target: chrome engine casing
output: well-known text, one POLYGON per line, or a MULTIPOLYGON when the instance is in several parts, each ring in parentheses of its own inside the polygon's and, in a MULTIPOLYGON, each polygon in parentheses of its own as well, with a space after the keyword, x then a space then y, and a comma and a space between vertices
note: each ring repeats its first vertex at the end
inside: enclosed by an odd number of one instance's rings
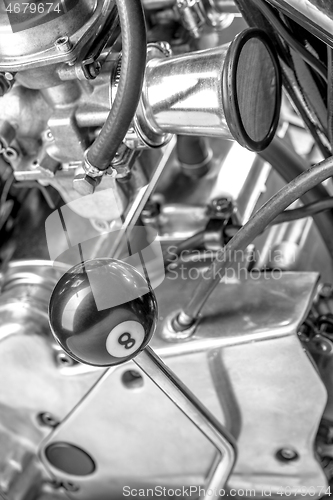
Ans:
MULTIPOLYGON (((0 99, 0 149, 18 182, 38 182, 42 187, 53 186, 67 204, 45 218, 47 242, 42 254, 49 252, 52 262, 33 259, 33 248, 25 248, 25 261, 12 261, 2 267, 0 305, 0 465, 0 496, 7 500, 55 500, 59 499, 100 500, 124 498, 124 486, 137 491, 160 487, 173 490, 192 487, 191 498, 198 498, 198 487, 204 487, 216 460, 216 450, 133 362, 107 370, 88 367, 73 361, 55 342, 48 323, 48 303, 53 288, 62 272, 58 265, 64 253, 84 241, 91 242, 90 257, 112 255, 107 236, 124 222, 136 223, 132 205, 143 209, 150 195, 161 204, 159 216, 142 215, 143 224, 158 231, 161 247, 172 253, 172 247, 206 228, 210 217, 207 207, 217 200, 228 200, 236 206, 238 223, 244 225, 256 208, 283 184, 280 178, 254 153, 223 139, 231 139, 223 115, 203 107, 205 121, 211 116, 214 139, 207 140, 211 163, 209 174, 197 180, 186 177, 176 156, 174 138, 165 130, 157 130, 159 143, 135 163, 127 189, 120 183, 129 170, 106 176, 93 197, 82 197, 71 187, 75 173, 81 172, 84 153, 110 112, 119 76, 119 53, 115 57, 106 45, 103 70, 93 65, 94 78, 85 78, 85 57, 94 38, 101 34, 107 21, 115 28, 118 22, 114 0, 80 0, 60 17, 29 29, 14 31, 0 4, 0 75, 13 88, 0 99), (70 476, 51 466, 44 450, 55 442, 69 442, 90 453, 96 463, 96 471, 88 477, 70 476), (52 219, 63 223, 64 234, 53 230, 52 219)), ((299 328, 307 316, 316 297, 320 270, 328 278, 333 272, 313 221, 305 219, 270 228, 255 241, 259 258, 250 271, 243 266, 220 282, 206 306, 193 337, 177 341, 170 328, 172 314, 190 297, 217 248, 217 237, 212 233, 203 254, 186 257, 176 266, 172 261, 163 283, 155 289, 159 305, 158 327, 151 346, 234 437, 239 448, 236 465, 225 488, 236 492, 235 496, 270 496, 317 497, 327 490, 328 480, 317 454, 316 437, 322 417, 332 420, 333 395, 330 372, 324 365, 320 374, 309 352, 299 340, 299 328), (272 267, 277 250, 284 256, 277 274, 257 271, 272 267), (298 272, 301 267, 315 272, 298 272)), ((228 45, 220 47, 215 32, 197 40, 199 50, 212 45, 210 55, 219 74, 228 45)), ((194 70, 189 89, 200 71, 205 75, 201 52, 193 64, 190 53, 176 59, 175 71, 194 70)), ((148 50, 159 50, 165 60, 155 66, 165 68, 153 81, 157 88, 170 71, 168 44, 156 45, 148 50)), ((133 124, 124 141, 130 152, 145 148, 133 124)), ((218 10, 225 27, 231 20, 227 2, 208 0, 218 10)), ((144 0, 146 9, 176 8, 174 0, 144 0)), ((186 112, 172 113, 173 122, 186 121, 186 112)), ((205 93, 192 94, 203 101, 205 93)), ((281 122, 280 137, 287 131, 281 122)), ((26 224, 34 231, 31 219, 26 224)))
POLYGON ((55 66, 61 63, 75 60, 83 46, 87 44, 91 38, 97 36, 107 16, 114 6, 113 0, 103 0, 99 2, 92 0, 61 2, 57 0, 55 4, 60 4, 63 11, 48 19, 47 15, 39 15, 38 20, 29 20, 21 24, 15 25, 15 18, 13 23, 6 12, 6 4, 2 3, 0 9, 0 29, 1 33, 0 52, 0 71, 7 72, 24 72, 35 68, 34 79, 37 82, 39 74, 35 71, 42 72, 55 72, 55 66), (57 42, 62 36, 67 36, 71 41, 70 50, 59 49, 57 42), (51 67, 46 70, 47 65, 51 67), (47 22, 47 29, 44 28, 47 22))
MULTIPOLYGON (((0 483, 3 492, 10 498, 19 480, 38 484, 48 492, 51 485, 72 485, 67 492, 72 498, 121 498, 124 485, 135 488, 204 486, 205 479, 216 458, 214 448, 200 433, 144 375, 138 375, 132 361, 116 369, 94 369, 73 363, 52 343, 47 320, 47 302, 51 287, 57 278, 57 271, 47 262, 22 262, 9 267, 1 299, 1 330, 0 368, 1 380, 7 380, 0 393, 1 409, 1 428, 0 483), (89 452, 98 465, 95 473, 88 477, 72 477, 52 468, 45 458, 43 451, 47 445, 58 441, 72 443, 89 452), (37 457, 38 448, 46 468, 42 467, 37 457)), ((239 451, 236 467, 228 483, 228 488, 251 490, 254 497, 262 497, 262 491, 277 492, 289 486, 294 495, 302 486, 307 489, 314 485, 326 488, 326 478, 313 450, 313 442, 327 399, 325 388, 297 337, 297 331, 311 306, 318 279, 316 273, 284 274, 279 280, 268 274, 257 279, 249 276, 243 280, 230 279, 219 286, 204 311, 200 324, 192 340, 182 343, 165 340, 169 314, 178 307, 179 297, 190 294, 197 280, 184 279, 179 270, 175 270, 156 291, 161 306, 158 329, 153 344, 158 353, 237 439, 239 451), (290 463, 279 460, 278 452, 285 448, 295 450, 298 458, 290 463)))

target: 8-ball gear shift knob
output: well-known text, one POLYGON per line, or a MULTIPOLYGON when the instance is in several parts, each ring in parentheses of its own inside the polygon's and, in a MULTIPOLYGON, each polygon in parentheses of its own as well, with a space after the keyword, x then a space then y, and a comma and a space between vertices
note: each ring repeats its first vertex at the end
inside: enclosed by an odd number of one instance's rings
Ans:
POLYGON ((55 338, 61 346, 71 357, 80 362, 96 366, 114 366, 125 362, 133 358, 144 349, 152 337, 156 323, 157 311, 157 305, 154 293, 146 279, 132 266, 124 262, 113 259, 95 259, 75 266, 63 275, 56 286, 51 297, 49 309, 49 317, 51 329, 55 338))

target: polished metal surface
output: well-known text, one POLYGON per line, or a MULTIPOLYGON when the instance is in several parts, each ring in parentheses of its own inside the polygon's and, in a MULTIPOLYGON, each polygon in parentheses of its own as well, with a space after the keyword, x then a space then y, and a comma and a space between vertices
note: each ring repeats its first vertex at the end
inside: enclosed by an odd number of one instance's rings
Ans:
MULTIPOLYGON (((147 347, 134 361, 151 379, 185 415, 201 432, 214 446, 219 453, 219 461, 213 466, 213 470, 209 475, 209 481, 205 488, 207 492, 214 491, 222 491, 225 487, 236 461, 236 444, 233 438, 220 423, 201 403, 188 389, 181 381, 162 361, 154 352, 151 348, 147 347)), ((200 499, 207 500, 211 497, 210 493, 200 494, 200 499)))
MULTIPOLYGON (((197 281, 184 272, 184 276, 171 274, 156 291, 160 307, 158 328, 152 344, 164 361, 236 439, 239 453, 235 468, 228 482, 230 488, 252 488, 256 495, 263 490, 276 491, 287 486, 295 493, 299 486, 326 485, 326 479, 313 451, 313 442, 326 401, 326 390, 296 336, 296 330, 305 317, 311 303, 318 277, 313 273, 284 274, 278 279, 267 276, 239 281, 233 278, 219 285, 205 309, 195 334, 190 341, 179 344, 167 343, 161 339, 166 317, 179 307, 179 297, 190 295, 197 281), (287 464, 278 460, 275 453, 283 447, 290 447, 298 451, 299 459, 287 464)), ((43 449, 55 441, 68 441, 87 450, 98 464, 96 472, 86 479, 64 475, 53 469, 54 476, 74 482, 80 489, 73 497, 83 500, 112 494, 115 499, 122 498, 124 485, 134 488, 153 488, 157 485, 176 488, 180 486, 199 485, 204 486, 209 470, 217 462, 214 448, 153 383, 144 375, 139 385, 131 382, 130 372, 138 373, 134 362, 126 365, 109 370, 82 402, 43 444, 43 449)))
POLYGON ((326 43, 333 47, 333 10, 330 0, 267 0, 273 5, 279 8, 284 12, 302 25, 326 43))
MULTIPOLYGON (((226 139, 235 138, 241 144, 251 150, 260 150, 271 140, 276 128, 280 105, 281 87, 278 64, 272 47, 260 31, 246 30, 230 45, 226 44, 214 48, 173 56, 168 53, 163 57, 162 50, 148 59, 140 104, 136 118, 145 143, 155 145, 150 139, 150 135, 174 133, 180 135, 220 137, 226 139)), ((186 9, 190 8, 186 2, 180 4, 186 9)))
MULTIPOLYGON (((76 265, 62 276, 54 289, 50 300, 49 313, 50 326, 55 339, 68 355, 77 361, 97 367, 123 364, 132 359, 202 433, 215 447, 219 454, 219 460, 210 476, 208 490, 215 488, 220 490, 224 488, 235 463, 236 455, 236 446, 233 438, 226 430, 162 361, 148 345, 154 333, 158 314, 156 298, 145 271, 146 278, 134 267, 128 263, 111 259, 94 259, 76 265)), ((77 469, 79 476, 91 475, 95 470, 95 462, 84 452, 85 462, 82 473, 80 468, 77 469)), ((76 474, 63 468, 61 460, 54 462, 50 459, 48 450, 52 449, 52 445, 46 449, 46 462, 68 474, 76 474)), ((200 494, 203 500, 209 499, 210 494, 200 494)))
MULTIPOLYGON (((146 103, 147 95, 147 91, 149 84, 148 74, 146 70, 142 91, 142 96, 139 103, 136 114, 133 121, 134 128, 139 139, 140 139, 144 146, 153 147, 160 147, 168 142, 172 136, 172 134, 161 131, 154 130, 150 125, 150 120, 154 120, 146 103)), ((148 44, 147 51, 147 64, 149 67, 149 62, 155 60, 168 58, 172 54, 171 45, 161 42, 160 43, 148 44)))
POLYGON ((0 441, 1 445, 0 460, 0 497, 8 495, 9 500, 23 499, 29 490, 37 496, 42 483, 49 478, 41 468, 37 455, 38 446, 42 440, 52 429, 42 424, 38 416, 43 413, 51 416, 57 421, 61 421, 100 376, 98 372, 89 374, 84 377, 73 372, 69 377, 63 374, 68 364, 65 357, 59 357, 61 349, 53 344, 48 323, 48 301, 54 286, 62 272, 54 268, 52 262, 44 261, 23 261, 11 263, 1 278, 0 315, 0 377, 3 383, 0 393, 0 441))
POLYGON ((20 71, 58 63, 75 59, 82 48, 92 36, 99 31, 107 16, 114 6, 114 0, 104 0, 100 2, 93 0, 84 0, 79 2, 69 11, 48 22, 46 30, 44 22, 31 28, 15 32, 14 33, 5 10, 5 3, 1 4, 0 39, 0 71, 20 71), (59 51, 55 45, 56 40, 63 35, 70 37, 71 48, 68 52, 59 51))
POLYGON ((180 19, 184 27, 194 39, 199 39, 202 29, 205 24, 205 14, 201 0, 176 0, 175 5, 180 19))
MULTIPOLYGON (((200 263, 195 255, 171 268, 165 280, 156 290, 160 306, 158 328, 152 344, 165 366, 149 351, 139 356, 138 363, 150 376, 141 373, 134 361, 107 371, 75 362, 53 340, 48 323, 47 305, 54 286, 62 273, 60 253, 65 237, 48 225, 55 264, 44 261, 14 263, 2 271, 0 307, 0 493, 5 500, 55 500, 63 497, 81 500, 124 499, 123 485, 139 488, 200 486, 215 489, 223 486, 233 464, 233 450, 213 429, 229 430, 240 452, 226 488, 249 489, 252 497, 263 498, 263 489, 274 494, 287 486, 296 497, 301 484, 312 497, 311 487, 326 487, 327 481, 315 452, 315 436, 322 416, 333 421, 331 352, 322 361, 319 375, 297 339, 297 331, 311 305, 319 277, 314 273, 259 273, 241 268, 231 269, 212 295, 190 339, 175 343, 169 333, 175 314, 194 292, 200 275, 205 272, 205 258, 200 263), (61 439, 85 448, 97 463, 96 473, 81 479, 43 465, 44 447, 61 439), (184 390, 176 391, 168 372, 172 370, 194 395, 192 399, 184 390), (198 400, 214 415, 213 427, 195 409, 198 400), (279 459, 280 450, 294 451, 296 459, 286 463, 279 459), (173 404, 178 403, 198 428, 173 404), (330 398, 326 406, 325 381, 330 398), (50 481, 50 473, 62 483, 50 481)), ((123 233, 111 247, 107 236, 124 221, 123 232, 133 230, 147 201, 153 196, 162 204, 158 224, 162 244, 177 243, 207 226, 206 206, 213 198, 227 196, 237 204, 239 221, 246 222, 267 190, 276 190, 270 167, 233 141, 225 119, 221 96, 222 69, 228 45, 222 45, 216 30, 226 27, 237 10, 230 0, 199 0, 207 9, 200 47, 216 47, 204 52, 171 56, 169 44, 159 43, 148 64, 143 96, 133 124, 126 137, 126 145, 136 153, 147 147, 165 147, 144 153, 133 169, 130 182, 124 186, 110 175, 105 177, 95 196, 81 198, 72 190, 72 180, 84 158, 84 151, 108 118, 114 96, 110 77, 118 63, 119 53, 103 54, 104 67, 96 80, 85 81, 80 68, 81 55, 94 48, 93 44, 109 14, 115 10, 115 0, 80 0, 72 10, 54 21, 18 32, 12 31, 2 3, 0 7, 0 70, 8 85, 17 82, 0 101, 0 148, 15 152, 11 162, 17 181, 36 181, 56 188, 66 203, 62 212, 70 240, 87 242, 91 257, 122 253, 123 233), (195 183, 181 175, 175 152, 175 133, 216 136, 210 140, 214 153, 212 168, 206 177, 195 183)), ((302 259, 312 253, 313 261, 297 268, 318 269, 322 260, 316 250, 320 244, 317 233, 309 232, 309 221, 285 225, 279 232, 263 235, 260 268, 265 266, 270 249, 275 246, 289 261, 299 254, 302 259)), ((268 0, 333 46, 333 18, 329 2, 314 0, 268 0)), ((176 20, 175 0, 142 0, 153 22, 176 20)), ((60 212, 55 211, 53 221, 59 222, 60 212)), ((184 50, 177 39, 175 51, 184 50)))
POLYGON ((225 59, 229 46, 225 45, 220 47, 163 59, 155 59, 150 61, 147 66, 145 81, 143 103, 149 126, 156 133, 170 133, 215 136, 232 139, 227 125, 223 109, 222 94, 222 73, 225 59))

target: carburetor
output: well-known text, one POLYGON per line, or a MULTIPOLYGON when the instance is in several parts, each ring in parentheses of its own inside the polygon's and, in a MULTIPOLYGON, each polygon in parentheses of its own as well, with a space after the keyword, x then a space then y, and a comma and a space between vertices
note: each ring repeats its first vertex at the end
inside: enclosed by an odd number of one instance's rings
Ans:
POLYGON ((40 89, 60 84, 59 67, 64 64, 71 65, 80 58, 86 72, 96 75, 92 65, 95 54, 88 53, 92 44, 92 40, 98 39, 102 32, 110 33, 117 18, 117 13, 114 0, 103 0, 98 2, 94 0, 58 0, 48 3, 44 1, 32 2, 14 2, 6 0, 0 5, 0 28, 1 32, 0 51, 0 69, 7 79, 9 74, 18 72, 17 81, 27 87, 40 89), (88 62, 86 56, 91 57, 88 62))
MULTIPOLYGON (((33 180, 56 188, 66 202, 77 201, 73 209, 86 218, 99 218, 101 211, 110 222, 115 218, 113 214, 122 214, 127 210, 129 196, 120 188, 117 178, 127 176, 143 149, 164 147, 175 134, 233 139, 254 152, 264 149, 272 139, 277 128, 281 98, 281 82, 278 59, 269 38, 259 29, 249 29, 237 36, 234 42, 200 51, 174 55, 169 44, 161 40, 154 41, 147 46, 147 59, 138 107, 131 117, 132 121, 116 155, 105 168, 90 164, 87 153, 107 121, 117 98, 118 86, 123 69, 124 56, 119 38, 122 29, 115 0, 65 0, 29 2, 7 0, 0 6, 0 91, 3 95, 0 99, 0 149, 4 157, 12 166, 17 181, 33 180), (84 195, 111 188, 115 196, 102 196, 102 200, 92 204, 78 201, 84 195)), ((212 2, 203 2, 210 10, 212 2)), ((149 183, 149 178, 141 182, 149 183)))

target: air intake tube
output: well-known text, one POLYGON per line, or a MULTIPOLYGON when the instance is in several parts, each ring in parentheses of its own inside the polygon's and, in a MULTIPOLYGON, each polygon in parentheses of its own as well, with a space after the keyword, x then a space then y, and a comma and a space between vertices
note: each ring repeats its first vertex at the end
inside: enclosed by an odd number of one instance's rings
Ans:
POLYGON ((243 31, 232 43, 211 49, 175 56, 166 56, 165 51, 157 43, 148 47, 148 61, 141 100, 135 118, 135 127, 143 142, 150 146, 159 146, 170 134, 218 137, 237 140, 241 145, 253 151, 260 151, 266 148, 274 137, 278 125, 281 102, 281 80, 279 62, 274 48, 265 32, 256 28, 243 31))

